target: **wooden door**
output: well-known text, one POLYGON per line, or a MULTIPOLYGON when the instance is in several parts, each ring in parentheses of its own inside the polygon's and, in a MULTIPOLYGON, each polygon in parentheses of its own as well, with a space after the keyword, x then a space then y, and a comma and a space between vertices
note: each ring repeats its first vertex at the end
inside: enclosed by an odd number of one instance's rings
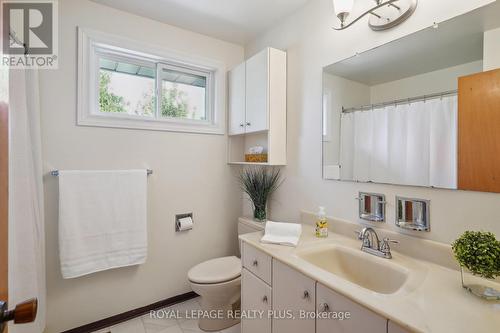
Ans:
POLYGON ((500 69, 481 73, 459 78, 458 107, 458 189, 488 192, 500 192, 500 69))
POLYGON ((4 102, 0 101, 0 301, 8 301, 8 138, 8 106, 4 102))
POLYGON ((265 49, 256 55, 247 60, 246 65, 246 133, 258 132, 270 129, 268 124, 269 95, 269 49, 265 49))
POLYGON ((315 312, 315 281, 307 277, 299 272, 276 260, 273 260, 273 281, 272 285, 273 299, 273 309, 274 315, 272 323, 272 329, 273 333, 306 333, 315 331, 315 320, 314 316, 309 316, 315 312))
POLYGON ((245 89, 246 64, 242 63, 233 69, 229 74, 229 135, 234 135, 243 134, 245 131, 245 98, 246 94, 245 89))
POLYGON ((334 332, 351 333, 369 332, 372 333, 387 333, 387 319, 360 305, 326 287, 317 282, 316 291, 316 302, 317 310, 321 315, 316 322, 316 333, 330 333, 334 332), (347 316, 340 318, 339 315, 349 313, 349 319, 347 316))

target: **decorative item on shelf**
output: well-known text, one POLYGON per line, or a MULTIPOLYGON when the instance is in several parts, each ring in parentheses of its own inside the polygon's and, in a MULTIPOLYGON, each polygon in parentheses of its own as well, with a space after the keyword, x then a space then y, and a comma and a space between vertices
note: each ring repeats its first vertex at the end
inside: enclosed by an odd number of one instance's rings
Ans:
POLYGON ((349 23, 346 22, 347 18, 352 12, 354 4, 354 0, 333 0, 333 4, 336 16, 340 19, 340 27, 332 27, 336 30, 343 30, 348 28, 366 16, 370 14, 369 27, 375 31, 380 31, 392 28, 402 23, 412 15, 416 9, 419 0, 375 0, 375 5, 361 13, 359 16, 349 23))
POLYGON ((245 162, 256 163, 267 163, 268 161, 268 154, 266 153, 262 153, 264 154, 245 154, 245 162))
POLYGON ((490 232, 484 232, 466 231, 451 245, 455 256, 461 267, 461 272, 462 286, 476 296, 490 300, 500 300, 500 282, 498 278, 500 275, 500 241, 496 240, 495 235, 490 232))
POLYGON ((268 154, 264 152, 264 147, 260 146, 253 146, 255 147, 250 147, 247 154, 245 154, 245 162, 256 163, 266 163, 268 160, 268 154))
POLYGON ((253 205, 254 217, 256 221, 264 222, 267 218, 267 204, 270 197, 283 182, 280 169, 272 167, 249 167, 244 169, 239 176, 239 181, 243 190, 249 197, 253 205))

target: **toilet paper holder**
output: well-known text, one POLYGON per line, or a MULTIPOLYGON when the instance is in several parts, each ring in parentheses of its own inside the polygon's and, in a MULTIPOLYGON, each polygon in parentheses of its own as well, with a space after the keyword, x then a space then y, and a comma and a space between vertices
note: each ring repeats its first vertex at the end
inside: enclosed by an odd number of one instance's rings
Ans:
POLYGON ((192 212, 190 213, 180 214, 176 214, 175 217, 175 231, 178 232, 187 231, 192 229, 192 227, 189 229, 185 230, 181 230, 181 224, 180 220, 186 218, 191 218, 194 226, 193 214, 192 212))

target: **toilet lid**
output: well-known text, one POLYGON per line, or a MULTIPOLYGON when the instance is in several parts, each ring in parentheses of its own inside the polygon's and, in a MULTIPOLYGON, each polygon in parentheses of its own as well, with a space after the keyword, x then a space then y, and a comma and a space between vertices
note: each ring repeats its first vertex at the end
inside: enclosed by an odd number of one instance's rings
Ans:
POLYGON ((191 282, 203 284, 212 284, 226 282, 235 279, 241 275, 241 260, 233 255, 229 257, 225 257, 209 260, 199 264, 190 269, 188 273, 188 278, 191 282))

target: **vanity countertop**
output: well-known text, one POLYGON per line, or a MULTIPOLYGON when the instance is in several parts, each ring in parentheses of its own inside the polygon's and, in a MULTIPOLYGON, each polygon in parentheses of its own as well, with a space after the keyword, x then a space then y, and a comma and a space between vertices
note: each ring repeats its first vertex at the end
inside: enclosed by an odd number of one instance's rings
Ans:
POLYGON ((380 258, 360 251, 360 241, 331 232, 328 238, 324 239, 315 238, 313 226, 304 225, 299 244, 296 248, 284 246, 259 243, 263 232, 240 235, 241 240, 253 246, 335 291, 412 331, 441 333, 454 332, 492 333, 500 331, 500 303, 485 301, 471 294, 463 289, 460 282, 460 272, 431 262, 413 258, 393 250, 393 259, 380 258), (401 289, 392 294, 382 294, 363 288, 312 264, 299 257, 296 253, 318 246, 327 246, 332 244, 359 250, 363 255, 369 256, 376 260, 390 260, 394 263, 408 268, 410 274, 408 280, 401 289))

